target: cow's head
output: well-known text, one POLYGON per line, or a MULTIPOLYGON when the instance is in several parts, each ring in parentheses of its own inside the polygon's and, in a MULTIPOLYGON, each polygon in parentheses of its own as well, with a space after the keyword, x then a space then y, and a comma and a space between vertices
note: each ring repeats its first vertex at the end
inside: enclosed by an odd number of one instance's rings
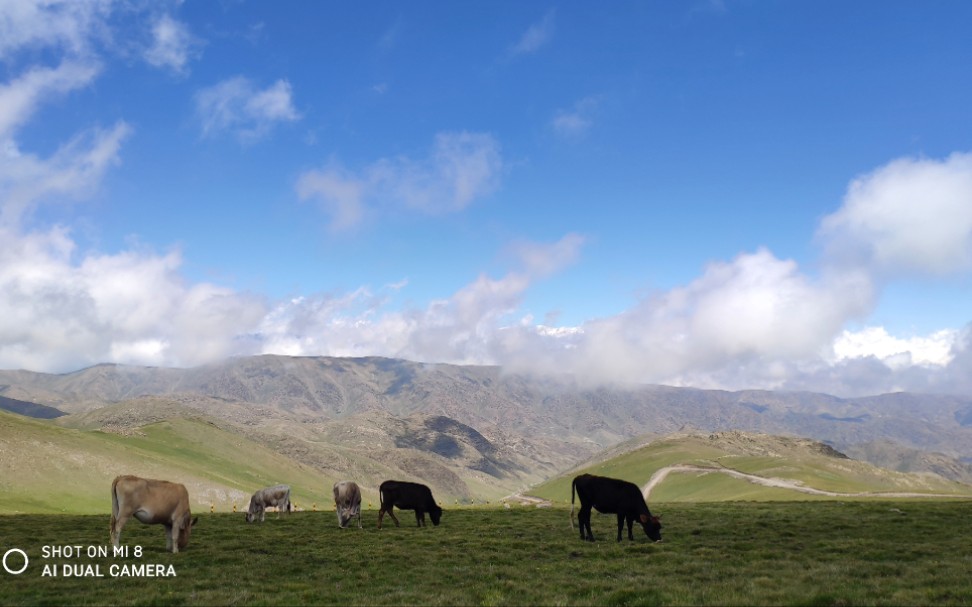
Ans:
POLYGON ((262 510, 252 499, 245 514, 245 519, 247 523, 257 520, 262 513, 262 510))
POLYGON ((354 514, 353 508, 341 505, 337 509, 339 525, 342 528, 346 528, 354 514))
POLYGON ((648 514, 641 514, 639 520, 647 536, 652 540, 656 542, 662 541, 662 539, 660 531, 662 527, 659 517, 648 514))
POLYGON ((183 523, 179 531, 179 535, 177 543, 179 550, 184 550, 188 544, 192 527, 198 522, 198 517, 190 519, 190 514, 187 512, 183 518, 183 523))
POLYGON ((432 522, 434 526, 438 526, 440 522, 443 509, 436 504, 433 504, 429 510, 429 514, 432 522))

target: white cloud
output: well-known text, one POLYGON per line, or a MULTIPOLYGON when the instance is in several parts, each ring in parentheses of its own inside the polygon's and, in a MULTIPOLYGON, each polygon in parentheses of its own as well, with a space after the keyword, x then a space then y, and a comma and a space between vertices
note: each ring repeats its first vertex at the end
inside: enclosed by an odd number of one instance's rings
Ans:
POLYGON ((154 67, 167 68, 179 74, 185 73, 187 64, 191 57, 197 52, 201 42, 193 36, 185 24, 174 19, 168 15, 162 15, 154 23, 151 30, 152 40, 151 44, 144 53, 145 60, 154 67))
POLYGON ((77 200, 88 196, 98 187, 105 172, 119 161, 119 151, 122 143, 132 130, 124 123, 119 123, 109 130, 93 130, 78 136, 59 148, 50 158, 43 159, 31 154, 22 153, 10 154, 0 160, 0 225, 11 227, 19 224, 24 214, 43 202, 77 200))
POLYGON ((599 104, 599 97, 587 97, 575 103, 570 110, 558 110, 551 121, 551 127, 557 135, 570 139, 576 139, 586 134, 593 124, 593 116, 599 104))
POLYGON ((299 176, 296 186, 298 197, 302 200, 317 199, 331 217, 330 228, 335 231, 343 231, 358 225, 364 216, 365 212, 364 194, 368 184, 349 174, 338 166, 332 165, 325 168, 308 171, 299 176))
POLYGON ((823 219, 819 235, 835 263, 861 266, 887 279, 906 275, 942 275, 972 269, 972 154, 957 153, 941 161, 929 159, 899 159, 852 181, 840 210, 823 219))
POLYGON ((900 338, 890 335, 884 327, 869 327, 855 332, 844 330, 834 342, 834 353, 837 360, 874 357, 882 361, 892 368, 900 368, 913 365, 933 365, 944 366, 952 361, 954 348, 960 333, 953 329, 939 330, 927 336, 914 336, 907 338, 900 338))
POLYGON ((42 101, 47 101, 55 94, 63 94, 87 85, 92 81, 99 71, 97 65, 91 62, 66 61, 55 68, 34 67, 15 79, 0 85, 0 141, 12 138, 17 129, 29 120, 42 101))
MULTIPOLYGON (((526 292, 534 281, 562 268, 574 260, 584 239, 572 233, 552 244, 519 242, 516 249, 525 253, 520 257, 519 268, 498 279, 482 275, 447 298, 430 302, 424 309, 386 310, 387 297, 373 294, 367 289, 359 289, 349 294, 297 298, 280 304, 268 316, 260 330, 263 352, 294 355, 327 354, 342 356, 382 355, 431 362, 450 362, 460 364, 493 364, 507 361, 510 350, 508 327, 526 292)), ((385 291, 396 291, 406 285, 395 284, 385 286, 385 291)), ((561 333, 550 328, 550 333, 561 333)))
POLYGON ((195 95, 196 111, 202 125, 203 134, 208 137, 223 132, 231 132, 243 143, 251 143, 267 135, 276 124, 283 122, 292 122, 301 118, 293 105, 291 84, 284 80, 279 80, 267 88, 260 90, 247 78, 240 76, 231 78, 199 91, 195 95))
POLYGON ((476 199, 489 195, 498 187, 503 164, 499 143, 490 135, 479 133, 437 133, 430 155, 416 159, 404 156, 380 159, 356 173, 343 169, 332 160, 325 168, 307 171, 297 179, 296 190, 302 200, 317 199, 331 216, 331 229, 341 230, 356 226, 370 211, 382 206, 404 208, 434 215, 462 210, 476 199))
POLYGON ((576 233, 569 233, 555 243, 551 244, 522 241, 512 244, 511 249, 518 259, 528 275, 539 277, 545 277, 555 273, 576 261, 580 255, 580 250, 586 240, 584 236, 576 233))
POLYGON ((532 25, 522 34, 517 43, 512 46, 509 51, 511 56, 534 53, 546 44, 552 39, 555 28, 555 10, 550 10, 544 16, 541 21, 532 25))
POLYGON ((4 228, 0 237, 0 368, 21 368, 64 371, 106 361, 136 364, 173 365, 196 365, 241 352, 238 336, 254 330, 267 311, 264 303, 259 299, 207 284, 186 285, 178 272, 182 260, 176 252, 162 255, 129 251, 111 255, 86 255, 75 261, 78 252, 66 229, 55 228, 48 231, 20 235, 4 228))
POLYGON ((107 16, 116 2, 112 0, 49 0, 42 2, 31 0, 8 0, 0 3, 0 59, 8 59, 12 54, 24 49, 37 49, 55 47, 74 56, 90 54, 93 39, 105 35, 107 16))

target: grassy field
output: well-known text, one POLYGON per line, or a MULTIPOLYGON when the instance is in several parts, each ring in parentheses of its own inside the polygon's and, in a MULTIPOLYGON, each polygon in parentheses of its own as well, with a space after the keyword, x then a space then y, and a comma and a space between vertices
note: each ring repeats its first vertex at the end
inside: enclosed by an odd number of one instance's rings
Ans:
MULTIPOLYGON (((107 544, 108 515, 34 515, 0 516, 0 552, 19 547, 30 557, 26 572, 15 576, 0 570, 0 603, 7 605, 305 605, 309 604, 396 605, 955 605, 972 603, 972 501, 823 502, 652 503, 654 512, 663 516, 665 542, 652 544, 642 535, 634 542, 614 543, 614 518, 594 516, 595 543, 581 542, 565 508, 446 509, 441 526, 418 529, 410 512, 401 513, 402 527, 376 530, 376 512, 364 512, 365 529, 337 529, 333 513, 305 512, 270 518, 262 525, 245 525, 242 515, 202 514, 187 551, 176 555, 165 553, 162 527, 131 522, 122 536, 131 553, 127 558, 87 557, 87 547, 107 544), (171 565, 176 577, 112 577, 112 565, 171 565), (61 572, 65 564, 99 569, 103 577, 43 577, 45 564, 61 572), (45 557, 45 546, 81 546, 81 557, 45 557)), ((6 565, 15 571, 24 564, 18 552, 9 554, 6 565)))
MULTIPOLYGON (((972 487, 933 475, 908 474, 878 468, 865 462, 829 456, 801 446, 791 439, 769 436, 755 437, 750 444, 747 434, 733 441, 732 437, 711 441, 704 436, 661 437, 647 445, 557 477, 529 489, 528 494, 562 504, 570 500, 571 482, 575 475, 585 472, 633 481, 642 486, 660 469, 677 464, 701 466, 711 469, 727 469, 762 477, 788 480, 813 489, 843 493, 882 493, 905 492, 972 497, 972 487), (769 451, 773 455, 753 455, 753 451, 769 451)), ((744 480, 711 473, 679 473, 670 475, 651 492, 649 505, 660 502, 774 501, 828 499, 833 497, 816 498, 800 491, 756 485, 744 480)))
POLYGON ((325 478, 321 473, 282 456, 261 445, 198 420, 176 419, 149 424, 139 429, 137 434, 125 435, 59 427, 48 422, 0 412, 0 514, 33 513, 94 513, 104 511, 108 504, 112 479, 119 474, 131 474, 180 482, 189 488, 193 510, 208 511, 211 505, 222 512, 246 508, 253 490, 280 482, 290 484, 299 506, 309 508, 312 503, 332 505, 331 485, 336 479, 325 478))

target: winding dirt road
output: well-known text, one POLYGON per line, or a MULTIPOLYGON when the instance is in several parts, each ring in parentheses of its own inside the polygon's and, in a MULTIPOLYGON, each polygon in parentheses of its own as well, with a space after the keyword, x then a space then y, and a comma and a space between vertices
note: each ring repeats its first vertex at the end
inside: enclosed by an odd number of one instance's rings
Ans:
POLYGON ((709 467, 681 464, 662 468, 655 472, 649 481, 642 489, 646 502, 652 490, 672 472, 687 473, 721 473, 753 483, 769 487, 793 490, 807 494, 832 497, 878 497, 901 498, 921 498, 964 497, 951 494, 916 493, 904 492, 858 492, 844 493, 822 490, 804 486, 799 482, 786 479, 758 476, 727 468, 709 467))

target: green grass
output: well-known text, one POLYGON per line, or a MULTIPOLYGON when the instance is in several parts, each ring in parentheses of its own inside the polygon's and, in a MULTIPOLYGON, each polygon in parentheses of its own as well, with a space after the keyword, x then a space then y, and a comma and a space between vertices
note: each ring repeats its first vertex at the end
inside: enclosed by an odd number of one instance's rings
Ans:
POLYGON ((254 490, 281 482, 291 485, 293 502, 309 510, 315 502, 323 509, 334 504, 330 486, 337 480, 283 456, 262 445, 221 429, 206 421, 180 418, 148 424, 132 436, 60 427, 48 422, 0 412, 0 514, 33 513, 102 513, 108 504, 112 479, 119 474, 132 474, 184 483, 189 489, 193 511, 209 511, 211 506, 222 513, 245 508, 254 490))
POLYGON ((44 545, 105 545, 109 516, 41 515, 0 516, 0 549, 23 548, 31 558, 27 572, 15 577, 0 570, 0 601, 5 605, 268 605, 301 604, 392 605, 948 605, 972 604, 972 525, 966 524, 972 509, 969 501, 822 502, 654 503, 652 509, 663 516, 665 542, 653 545, 643 535, 633 542, 614 543, 614 517, 593 517, 597 543, 582 542, 570 527, 567 508, 446 509, 441 526, 418 529, 410 512, 401 513, 402 528, 375 529, 376 512, 364 512, 365 530, 337 528, 332 513, 304 512, 278 518, 271 514, 264 525, 246 525, 240 516, 203 514, 185 553, 165 554, 162 527, 130 522, 123 534, 123 544, 144 549, 142 558, 44 559, 44 545), (113 563, 173 564, 176 578, 111 578, 108 567, 113 563), (106 578, 41 577, 42 566, 67 563, 99 565, 106 578))
MULTIPOLYGON (((647 445, 554 478, 529 489, 526 493, 560 504, 570 503, 571 480, 578 474, 587 473, 628 480, 643 487, 657 470, 677 464, 693 465, 713 469, 729 469, 766 478, 778 478, 800 483, 809 488, 840 493, 864 493, 899 492, 954 495, 958 497, 972 497, 972 487, 931 475, 913 475, 880 469, 864 462, 832 457, 803 450, 782 450, 779 455, 752 455, 742 454, 699 436, 677 436, 656 440, 647 445)), ((761 486, 718 473, 673 472, 651 491, 650 502, 696 501, 803 501, 820 499, 799 491, 761 486)))

